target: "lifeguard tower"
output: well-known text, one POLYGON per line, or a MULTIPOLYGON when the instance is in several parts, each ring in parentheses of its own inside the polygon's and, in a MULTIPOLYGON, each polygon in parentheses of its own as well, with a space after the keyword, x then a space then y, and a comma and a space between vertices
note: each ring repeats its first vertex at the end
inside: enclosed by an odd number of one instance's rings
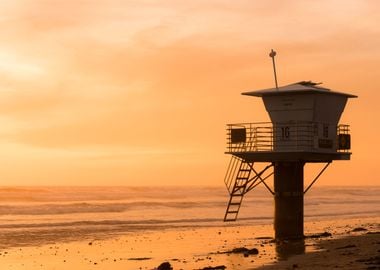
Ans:
POLYGON ((275 206, 274 225, 276 239, 295 239, 304 237, 304 208, 304 195, 334 160, 349 160, 351 155, 350 149, 351 145, 349 125, 338 123, 347 102, 348 98, 356 98, 357 96, 332 90, 310 81, 302 81, 296 83, 278 87, 267 89, 242 93, 244 95, 262 98, 266 109, 270 117, 271 122, 230 124, 227 125, 227 149, 226 153, 232 156, 225 178, 225 183, 229 192, 230 197, 226 211, 224 221, 236 221, 244 195, 260 184, 264 185, 274 197, 275 206), (323 169, 308 186, 304 188, 304 167, 305 163, 325 163, 323 169), (274 191, 269 186, 266 181, 273 174, 274 191), (255 167, 255 163, 269 163, 260 170, 255 167))

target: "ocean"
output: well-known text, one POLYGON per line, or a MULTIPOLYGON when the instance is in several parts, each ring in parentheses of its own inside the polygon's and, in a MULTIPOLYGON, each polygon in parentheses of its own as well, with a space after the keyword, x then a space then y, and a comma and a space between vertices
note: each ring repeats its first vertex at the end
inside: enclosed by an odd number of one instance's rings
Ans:
MULTIPOLYGON (((244 199, 237 222, 226 224, 222 221, 228 199, 228 194, 224 187, 2 187, 0 191, 0 248, 40 245, 54 243, 61 241, 72 241, 90 239, 102 239, 123 234, 159 230, 170 230, 216 226, 252 225, 269 224, 273 223, 274 204, 272 195, 263 188, 258 188, 248 193, 244 199)), ((325 187, 315 186, 305 196, 305 221, 329 219, 360 217, 380 217, 380 187, 325 187)))

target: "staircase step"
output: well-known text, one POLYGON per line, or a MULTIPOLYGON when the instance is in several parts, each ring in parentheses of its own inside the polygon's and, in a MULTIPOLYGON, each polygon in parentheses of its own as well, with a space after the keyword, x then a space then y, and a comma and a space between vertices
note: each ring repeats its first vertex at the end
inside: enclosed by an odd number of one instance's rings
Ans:
POLYGON ((231 203, 241 203, 242 201, 243 200, 237 197, 234 197, 238 199, 232 200, 231 199, 231 203))
POLYGON ((230 194, 230 199, 224 217, 224 221, 236 221, 242 202, 244 194, 245 196, 246 191, 252 171, 251 163, 239 158, 232 156, 225 178, 225 183, 227 187, 230 194))
POLYGON ((242 202, 233 202, 235 203, 231 203, 229 208, 235 208, 240 207, 241 203, 242 202))

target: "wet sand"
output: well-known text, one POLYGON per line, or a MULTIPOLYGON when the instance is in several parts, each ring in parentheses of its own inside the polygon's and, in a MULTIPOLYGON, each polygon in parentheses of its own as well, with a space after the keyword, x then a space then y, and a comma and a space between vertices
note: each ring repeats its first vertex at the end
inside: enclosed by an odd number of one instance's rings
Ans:
POLYGON ((292 256, 287 260, 279 262, 273 265, 264 266, 259 268, 260 270, 289 269, 369 269, 380 269, 380 232, 376 233, 367 232, 343 237, 344 238, 321 240, 316 246, 316 252, 312 252, 301 255, 292 256))
POLYGON ((238 223, 221 227, 199 228, 185 228, 180 230, 160 231, 147 231, 143 233, 129 233, 108 238, 94 236, 89 240, 65 242, 35 246, 20 246, 0 250, 0 269, 26 269, 30 270, 41 269, 76 269, 80 270, 91 269, 153 269, 166 261, 170 263, 174 269, 202 269, 206 267, 224 266, 228 269, 244 270, 255 269, 327 269, 335 268, 348 269, 380 269, 379 255, 380 245, 380 218, 349 219, 311 222, 305 223, 305 234, 312 237, 307 237, 304 241, 292 242, 274 242, 272 225, 239 226, 238 223), (237 248, 258 249, 258 254, 249 254, 249 252, 230 252, 237 248), (317 233, 330 232, 332 236, 317 237, 317 233))

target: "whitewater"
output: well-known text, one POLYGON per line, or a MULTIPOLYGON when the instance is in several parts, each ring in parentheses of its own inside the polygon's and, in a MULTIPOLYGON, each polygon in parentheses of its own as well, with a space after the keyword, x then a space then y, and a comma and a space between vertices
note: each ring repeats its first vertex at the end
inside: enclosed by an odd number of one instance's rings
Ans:
MULTIPOLYGON (((39 245, 61 241, 68 241, 98 238, 108 238, 116 235, 158 230, 173 230, 181 228, 246 225, 265 225, 273 223, 274 203, 272 195, 264 188, 258 188, 246 195, 237 222, 227 224, 222 221, 228 198, 228 192, 222 187, 173 187, 4 187, 0 188, 0 248, 33 245, 39 245)), ((376 217, 380 216, 380 187, 376 186, 368 187, 323 187, 318 186, 309 191, 305 196, 305 221, 314 221, 344 218, 376 217)))

